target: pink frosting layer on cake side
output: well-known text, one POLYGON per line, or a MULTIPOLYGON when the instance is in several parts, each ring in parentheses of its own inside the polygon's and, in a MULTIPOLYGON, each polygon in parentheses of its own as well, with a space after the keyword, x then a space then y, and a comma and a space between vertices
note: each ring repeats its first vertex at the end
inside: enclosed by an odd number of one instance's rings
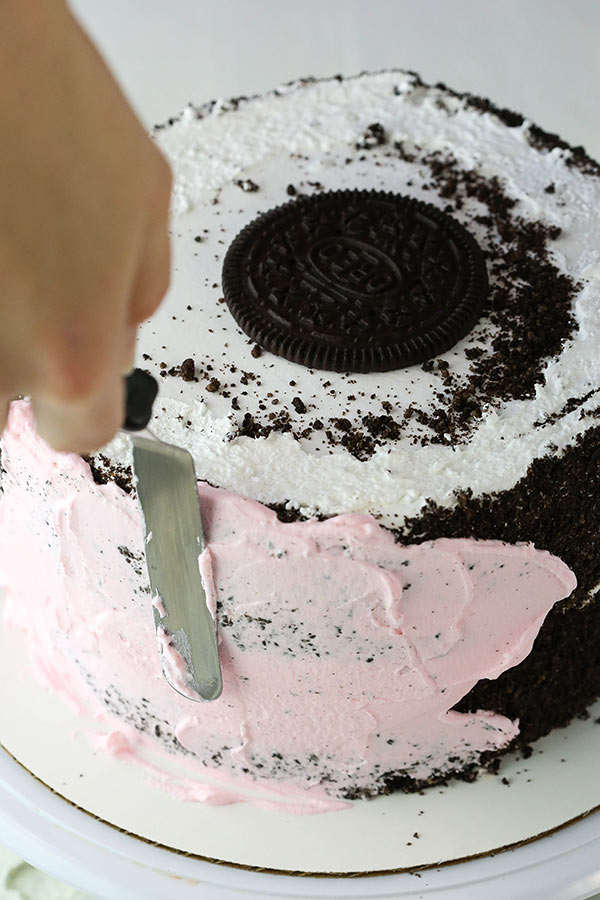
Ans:
POLYGON ((262 504, 202 484, 199 489, 207 546, 199 562, 213 608, 217 611, 224 689, 221 699, 208 703, 189 702, 170 689, 162 675, 144 559, 141 521, 135 500, 112 484, 96 485, 85 462, 75 455, 54 453, 36 436, 29 404, 15 402, 3 440, 4 498, 0 506, 0 576, 7 593, 4 620, 28 631, 35 669, 44 684, 104 729, 103 750, 145 765, 159 784, 185 799, 218 802, 241 797, 256 786, 275 802, 284 799, 295 809, 335 809, 344 793, 375 789, 385 773, 400 773, 419 780, 476 762, 483 751, 504 748, 518 733, 518 723, 491 712, 460 714, 451 709, 481 678, 494 678, 526 657, 549 609, 575 588, 575 576, 561 560, 528 544, 514 546, 494 541, 446 539, 403 547, 369 515, 340 515, 327 520, 283 524, 262 504), (160 758, 180 761, 186 774, 175 777, 160 769, 160 758))

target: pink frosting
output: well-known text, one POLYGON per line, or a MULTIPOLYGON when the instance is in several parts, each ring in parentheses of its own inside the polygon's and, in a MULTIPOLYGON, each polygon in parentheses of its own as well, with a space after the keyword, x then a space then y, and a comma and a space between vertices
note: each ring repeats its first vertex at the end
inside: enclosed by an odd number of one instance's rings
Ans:
POLYGON ((202 484, 199 490, 208 547, 199 562, 213 608, 217 609, 224 689, 219 701, 194 703, 176 694, 163 679, 145 568, 141 522, 135 500, 113 485, 95 485, 85 462, 75 455, 53 453, 35 434, 29 405, 15 402, 4 437, 5 496, 0 507, 0 576, 7 593, 4 623, 27 630, 36 673, 51 690, 106 729, 103 750, 143 765, 157 783, 183 799, 216 802, 242 798, 306 811, 340 807, 344 792, 373 788, 384 773, 399 772, 421 780, 477 761, 483 751, 504 748, 518 733, 518 723, 491 712, 457 713, 451 709, 481 678, 494 678, 526 657, 549 609, 575 588, 575 576, 561 560, 528 544, 514 546, 495 541, 445 539, 404 547, 369 515, 341 515, 328 520, 282 524, 273 512, 258 503, 202 484), (186 771, 177 777, 161 770, 160 758, 179 761, 186 771))

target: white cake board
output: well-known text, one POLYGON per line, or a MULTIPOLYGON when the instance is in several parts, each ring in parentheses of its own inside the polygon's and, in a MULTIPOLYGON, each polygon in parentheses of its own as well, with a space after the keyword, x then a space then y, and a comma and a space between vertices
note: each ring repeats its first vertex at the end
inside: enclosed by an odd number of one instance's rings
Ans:
POLYGON ((149 783, 143 770, 94 751, 84 733, 81 720, 56 697, 40 687, 29 670, 26 636, 12 630, 0 631, 0 744, 10 755, 45 785, 82 810, 138 838, 200 858, 277 871, 315 873, 362 873, 395 871, 467 859, 531 840, 579 818, 600 806, 600 727, 594 720, 600 716, 599 703, 588 720, 578 720, 537 743, 531 759, 506 758, 499 776, 486 775, 474 784, 455 783, 415 795, 397 795, 353 803, 350 809, 326 814, 294 815, 241 803, 218 807, 182 802, 149 783))
POLYGON ((126 835, 94 819, 54 795, 0 751, 0 840, 32 863, 103 900, 227 900, 269 898, 376 900, 380 898, 423 898, 427 900, 563 900, 587 900, 600 886, 600 814, 593 815, 542 839, 508 851, 466 863, 408 873, 350 879, 326 879, 290 877, 216 865, 162 850, 126 835))

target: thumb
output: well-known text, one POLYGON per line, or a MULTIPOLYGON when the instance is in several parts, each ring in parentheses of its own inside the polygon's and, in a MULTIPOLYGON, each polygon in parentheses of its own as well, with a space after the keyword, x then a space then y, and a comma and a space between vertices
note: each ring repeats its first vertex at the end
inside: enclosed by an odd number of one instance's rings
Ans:
POLYGON ((34 398, 34 405, 38 434, 56 450, 77 452, 83 454, 89 453, 104 445, 113 437, 124 421, 125 392, 123 379, 120 374, 115 374, 104 382, 101 389, 81 402, 75 403, 62 403, 50 397, 34 398))

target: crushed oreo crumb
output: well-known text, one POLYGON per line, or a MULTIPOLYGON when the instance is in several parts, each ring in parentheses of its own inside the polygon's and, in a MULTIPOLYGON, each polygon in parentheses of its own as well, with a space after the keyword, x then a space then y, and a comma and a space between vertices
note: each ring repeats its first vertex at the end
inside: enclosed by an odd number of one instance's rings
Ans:
POLYGON ((255 182, 250 179, 239 179, 234 183, 239 187, 245 192, 250 193, 259 191, 259 186, 255 182))
POLYGON ((113 463, 105 454, 100 453, 82 457, 89 466, 91 473, 96 484, 102 485, 113 482, 127 494, 134 493, 133 473, 131 467, 127 467, 113 463))
POLYGON ((182 379, 187 382, 191 382, 195 380, 195 363, 193 358, 186 358, 180 365, 180 374, 182 379))
POLYGON ((373 123, 366 128, 360 140, 355 145, 356 150, 368 150, 386 143, 388 138, 387 134, 383 126, 379 123, 373 123))

